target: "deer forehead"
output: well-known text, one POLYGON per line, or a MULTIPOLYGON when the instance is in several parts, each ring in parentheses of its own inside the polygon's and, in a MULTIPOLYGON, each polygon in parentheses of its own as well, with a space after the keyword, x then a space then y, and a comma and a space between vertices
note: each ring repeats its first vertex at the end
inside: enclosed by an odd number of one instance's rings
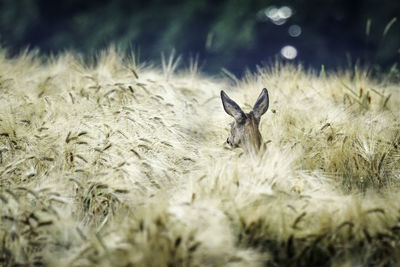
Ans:
POLYGON ((253 111, 252 111, 248 113, 244 113, 246 114, 246 120, 245 118, 244 122, 238 124, 240 124, 244 126, 258 126, 259 122, 260 121, 256 119, 254 115, 253 111))
POLYGON ((236 129, 241 131, 239 132, 254 131, 258 131, 258 128, 259 122, 254 116, 252 112, 248 113, 246 113, 246 119, 242 122, 233 121, 230 125, 231 127, 236 129))

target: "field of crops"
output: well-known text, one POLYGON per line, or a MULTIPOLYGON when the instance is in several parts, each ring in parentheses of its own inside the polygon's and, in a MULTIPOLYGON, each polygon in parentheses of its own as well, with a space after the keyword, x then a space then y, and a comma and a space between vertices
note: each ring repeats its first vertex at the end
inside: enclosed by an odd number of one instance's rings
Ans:
POLYGON ((6 51, 0 51, 0 266, 223 266, 394 266, 400 263, 400 85, 391 79, 392 72, 372 79, 366 69, 356 68, 334 72, 304 70, 301 66, 287 65, 279 62, 261 67, 239 79, 227 71, 222 76, 210 77, 198 73, 196 64, 177 70, 177 61, 171 57, 157 67, 136 62, 133 57, 125 57, 110 49, 89 63, 69 53, 45 60, 33 53, 26 53, 14 58, 6 58, 6 51), (269 89, 270 107, 260 122, 260 131, 266 144, 266 151, 258 156, 247 155, 239 148, 230 150, 225 143, 232 118, 223 111, 219 93, 223 89, 248 112, 264 87, 269 89))

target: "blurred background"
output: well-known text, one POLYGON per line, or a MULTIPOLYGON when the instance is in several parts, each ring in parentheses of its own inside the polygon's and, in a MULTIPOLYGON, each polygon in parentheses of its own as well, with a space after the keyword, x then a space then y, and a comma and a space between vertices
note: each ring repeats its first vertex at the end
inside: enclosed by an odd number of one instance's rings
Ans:
POLYGON ((159 65, 162 53, 168 56, 173 49, 183 58, 182 65, 188 64, 189 58, 198 58, 202 71, 208 73, 218 72, 225 68, 239 76, 247 69, 254 70, 256 65, 280 58, 286 61, 300 62, 320 70, 322 64, 326 68, 348 67, 356 63, 367 64, 379 69, 387 69, 400 62, 400 0, 289 0, 285 1, 269 0, 223 0, 219 1, 205 0, 176 1, 170 0, 66 0, 62 1, 46 0, 0 0, 0 45, 8 49, 11 55, 15 55, 27 47, 31 49, 38 48, 44 54, 56 54, 70 48, 85 55, 94 55, 100 50, 108 47, 113 44, 123 51, 133 51, 140 57, 139 61, 149 61, 159 65))

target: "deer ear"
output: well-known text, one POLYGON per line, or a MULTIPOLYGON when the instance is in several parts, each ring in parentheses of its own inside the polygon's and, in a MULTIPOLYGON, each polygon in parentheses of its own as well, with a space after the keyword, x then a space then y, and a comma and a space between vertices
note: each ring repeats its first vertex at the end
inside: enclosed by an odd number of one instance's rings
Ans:
POLYGON ((253 108, 253 112, 254 116, 258 121, 264 113, 268 110, 269 104, 269 97, 268 92, 266 88, 264 88, 258 98, 253 108))
POLYGON ((224 109, 226 113, 230 115, 239 123, 244 122, 245 118, 246 120, 246 116, 245 114, 241 109, 237 103, 236 103, 231 99, 230 99, 224 91, 221 91, 221 98, 224 109))

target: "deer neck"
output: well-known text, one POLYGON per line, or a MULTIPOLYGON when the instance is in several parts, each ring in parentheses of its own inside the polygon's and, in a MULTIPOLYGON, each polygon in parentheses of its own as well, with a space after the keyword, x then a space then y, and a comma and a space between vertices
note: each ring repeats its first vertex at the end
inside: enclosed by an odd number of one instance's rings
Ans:
POLYGON ((261 146, 262 140, 261 134, 260 134, 258 126, 259 122, 254 118, 254 116, 251 111, 248 115, 247 113, 248 119, 246 123, 244 134, 242 142, 244 146, 244 150, 248 152, 249 153, 257 154, 259 151, 261 146))

